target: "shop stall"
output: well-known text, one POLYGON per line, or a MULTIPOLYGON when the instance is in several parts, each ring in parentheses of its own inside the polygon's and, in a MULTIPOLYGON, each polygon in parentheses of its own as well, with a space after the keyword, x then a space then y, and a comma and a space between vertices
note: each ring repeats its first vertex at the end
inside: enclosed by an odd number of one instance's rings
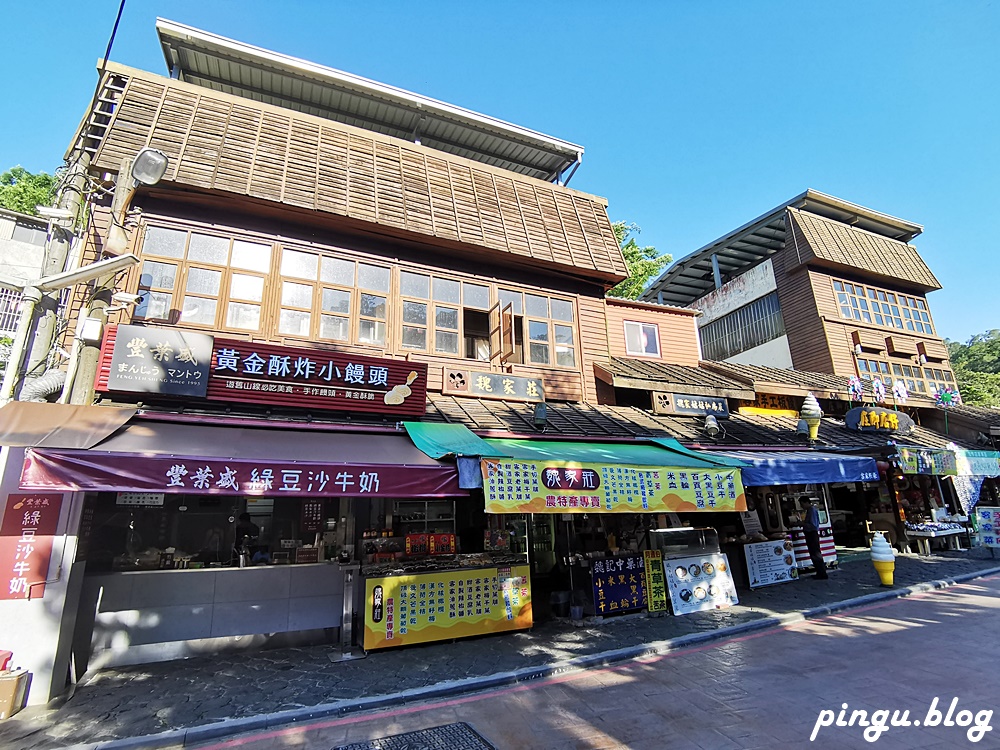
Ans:
POLYGON ((955 451, 898 446, 897 473, 891 478, 897 511, 898 546, 908 550, 913 545, 919 554, 929 555, 934 546, 960 551, 963 537, 967 545, 971 543, 971 527, 969 513, 963 509, 952 485, 943 483, 942 478, 957 476, 958 470, 955 451))

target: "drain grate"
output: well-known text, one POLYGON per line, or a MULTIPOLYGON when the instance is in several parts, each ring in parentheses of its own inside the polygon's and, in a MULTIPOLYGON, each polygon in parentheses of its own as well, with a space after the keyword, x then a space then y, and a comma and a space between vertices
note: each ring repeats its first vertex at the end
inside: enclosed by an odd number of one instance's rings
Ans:
POLYGON ((489 743, 466 723, 460 722, 368 741, 335 747, 331 750, 496 750, 495 746, 489 743))

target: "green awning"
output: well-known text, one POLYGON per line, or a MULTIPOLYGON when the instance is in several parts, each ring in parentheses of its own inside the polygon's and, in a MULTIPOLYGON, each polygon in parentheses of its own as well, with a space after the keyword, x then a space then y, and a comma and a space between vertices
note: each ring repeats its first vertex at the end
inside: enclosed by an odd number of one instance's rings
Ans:
POLYGON ((480 456, 495 457, 504 455, 475 434, 464 425, 441 423, 403 422, 404 427, 415 446, 430 457, 436 459, 451 455, 460 456, 480 456))
POLYGON ((571 442, 513 439, 502 439, 486 438, 485 442, 495 449, 493 456, 503 456, 516 459, 570 461, 608 465, 626 464, 645 466, 665 466, 689 468, 711 468, 725 466, 738 468, 747 465, 742 462, 688 449, 675 440, 663 439, 631 443, 571 442))

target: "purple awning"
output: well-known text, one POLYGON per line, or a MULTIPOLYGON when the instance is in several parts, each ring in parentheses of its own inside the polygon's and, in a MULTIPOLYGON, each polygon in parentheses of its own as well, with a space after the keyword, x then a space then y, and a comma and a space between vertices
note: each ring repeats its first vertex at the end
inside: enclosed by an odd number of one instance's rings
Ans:
POLYGON ((164 492, 170 493, 328 497, 388 497, 395 498, 467 496, 467 491, 459 489, 456 465, 435 460, 420 452, 405 435, 349 433, 255 427, 236 427, 143 421, 130 424, 123 430, 89 450, 33 448, 26 451, 20 487, 27 490, 164 492))

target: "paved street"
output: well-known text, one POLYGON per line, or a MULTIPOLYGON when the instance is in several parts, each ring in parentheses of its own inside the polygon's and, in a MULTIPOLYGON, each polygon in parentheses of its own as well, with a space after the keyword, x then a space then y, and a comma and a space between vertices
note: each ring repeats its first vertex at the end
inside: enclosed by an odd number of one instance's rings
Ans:
POLYGON ((860 748, 873 745, 865 737, 866 728, 879 747, 936 750, 970 747, 1000 747, 1000 722, 992 720, 1000 685, 995 657, 977 658, 977 644, 983 644, 982 654, 992 655, 1000 604, 1000 577, 996 576, 789 626, 605 668, 578 672, 479 694, 299 726, 197 745, 200 750, 328 749, 343 746, 433 748, 437 733, 417 731, 464 723, 489 744, 464 744, 503 750, 604 748, 716 750, 789 747, 860 748), (834 725, 845 703, 845 723, 859 709, 875 727, 863 727, 857 714, 854 727, 834 725), (368 744, 367 740, 414 732, 408 743, 368 744), (905 719, 911 726, 891 726, 905 719), (952 700, 958 702, 948 719, 952 700))
MULTIPOLYGON (((580 628, 565 620, 549 620, 526 632, 371 653, 366 659, 334 663, 335 647, 292 648, 212 656, 98 672, 66 701, 52 708, 31 707, 0 723, 0 749, 47 750, 75 745, 87 747, 128 738, 146 737, 145 746, 157 747, 205 741, 211 737, 327 717, 350 718, 372 708, 396 708, 431 698, 458 698, 483 687, 503 688, 526 683, 578 666, 598 667, 645 653, 664 653, 697 639, 713 637, 725 628, 750 628, 824 614, 826 608, 857 597, 886 595, 867 557, 845 555, 843 565, 826 581, 804 580, 741 593, 739 607, 676 617, 629 616, 587 621, 580 628)), ((969 576, 1000 565, 982 549, 926 557, 900 556, 896 568, 897 588, 925 582, 969 576)), ((952 643, 968 643, 962 633, 926 640, 917 651, 944 648, 950 655, 952 643)), ((820 708, 809 707, 811 720, 820 708)))

